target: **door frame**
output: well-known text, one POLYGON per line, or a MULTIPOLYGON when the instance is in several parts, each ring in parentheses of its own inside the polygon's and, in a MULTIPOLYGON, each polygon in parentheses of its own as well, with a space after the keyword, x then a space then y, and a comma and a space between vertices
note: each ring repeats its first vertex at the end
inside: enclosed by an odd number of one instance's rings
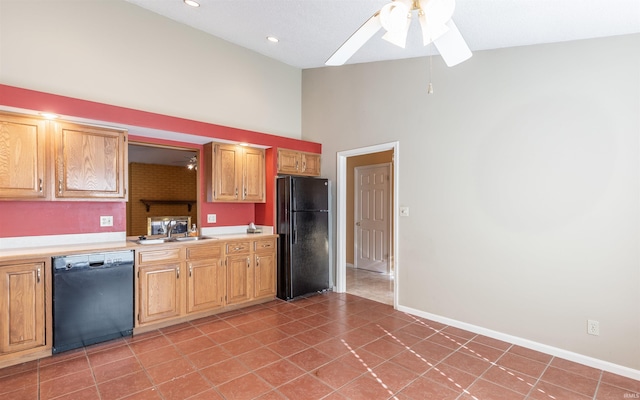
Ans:
MULTIPOLYGON (((391 194, 393 190, 390 177, 392 168, 392 162, 388 162, 384 163, 358 166, 354 168, 354 193, 353 206, 354 216, 357 216, 361 206, 357 200, 358 198, 358 171, 364 169, 385 167, 389 175, 387 182, 387 197, 384 201, 388 201, 389 206, 385 217, 387 221, 386 227, 387 249, 385 273, 390 274, 392 267, 391 261, 392 247, 391 232, 393 232, 392 221, 393 220, 392 216, 393 210, 391 206, 393 203, 391 194)), ((354 260, 353 265, 357 270, 358 239, 357 230, 355 226, 353 226, 354 250, 354 260)))
POLYGON ((393 181, 392 185, 393 207, 392 213, 393 217, 392 232, 393 237, 391 257, 393 264, 394 288, 394 308, 398 309, 399 285, 399 272, 401 267, 399 253, 399 172, 399 163, 400 159, 399 148, 399 142, 395 141, 356 149, 341 151, 337 153, 337 172, 336 177, 337 183, 336 187, 337 198, 336 217, 337 223, 336 260, 336 292, 342 293, 346 292, 346 231, 347 227, 346 214, 347 190, 346 186, 347 176, 347 157, 356 156, 384 151, 393 150, 393 181))

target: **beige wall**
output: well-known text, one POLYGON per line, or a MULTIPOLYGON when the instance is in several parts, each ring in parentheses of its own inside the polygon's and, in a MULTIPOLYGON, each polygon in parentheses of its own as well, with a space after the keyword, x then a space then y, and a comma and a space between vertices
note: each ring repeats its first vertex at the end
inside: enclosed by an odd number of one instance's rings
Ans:
POLYGON ((30 89, 222 125, 296 138, 301 135, 301 74, 300 70, 193 29, 121 0, 94 1, 58 0, 1 0, 0 5, 0 83, 30 89))
POLYGON ((393 151, 387 151, 383 152, 373 153, 360 156, 349 157, 347 160, 347 177, 346 181, 347 193, 347 200, 346 219, 347 223, 346 254, 346 262, 350 264, 354 264, 354 229, 355 221, 354 217, 355 181, 355 168, 361 166, 388 163, 393 163, 393 151))
POLYGON ((468 61, 450 69, 434 58, 434 95, 427 95, 428 59, 418 59, 303 70, 303 138, 323 142, 323 175, 336 180, 336 152, 399 140, 399 153, 394 166, 399 169, 399 205, 411 207, 410 216, 399 218, 398 290, 399 305, 640 370, 640 214, 640 154, 640 34, 610 38, 478 52, 468 61), (600 321, 600 336, 586 335, 587 318, 600 321))
POLYGON ((127 236, 138 236, 147 234, 147 218, 159 216, 190 216, 192 223, 197 223, 198 219, 197 212, 197 205, 195 201, 198 197, 197 192, 197 172, 184 167, 152 164, 129 163, 129 200, 127 204, 127 236), (152 204, 148 212, 140 199, 151 200, 195 200, 190 212, 187 205, 181 204, 152 204))

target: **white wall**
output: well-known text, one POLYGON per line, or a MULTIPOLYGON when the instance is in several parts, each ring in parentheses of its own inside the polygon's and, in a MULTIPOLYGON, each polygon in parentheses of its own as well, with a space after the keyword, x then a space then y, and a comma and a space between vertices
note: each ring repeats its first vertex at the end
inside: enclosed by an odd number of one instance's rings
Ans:
POLYGON ((301 71, 297 69, 190 28, 121 0, 96 1, 49 0, 0 0, 0 83, 25 88, 174 116, 300 139, 301 121, 301 71))
POLYGON ((323 175, 336 180, 336 152, 399 140, 400 206, 410 206, 410 217, 400 217, 399 305, 640 370, 640 281, 639 236, 640 40, 638 35, 576 42, 479 52, 468 62, 447 69, 439 58, 434 58, 434 95, 427 95, 428 62, 427 58, 303 70, 303 139, 323 142, 323 175), (586 335, 587 318, 600 321, 600 336, 586 335))

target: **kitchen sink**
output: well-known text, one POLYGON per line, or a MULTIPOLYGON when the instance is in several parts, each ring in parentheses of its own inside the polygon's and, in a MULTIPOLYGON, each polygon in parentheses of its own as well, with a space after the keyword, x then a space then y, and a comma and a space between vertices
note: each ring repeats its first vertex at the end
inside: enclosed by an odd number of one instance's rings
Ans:
POLYGON ((174 237, 168 238, 164 237, 156 238, 141 239, 137 240, 138 244, 146 245, 167 243, 174 242, 192 241, 203 240, 216 240, 217 238, 206 236, 182 236, 178 237, 174 237))
POLYGON ((205 240, 218 239, 216 238, 204 236, 187 236, 185 237, 176 237, 169 239, 172 241, 190 241, 201 240, 205 240))
POLYGON ((143 245, 158 244, 164 243, 168 240, 165 238, 156 238, 152 239, 143 239, 137 240, 137 243, 143 245))

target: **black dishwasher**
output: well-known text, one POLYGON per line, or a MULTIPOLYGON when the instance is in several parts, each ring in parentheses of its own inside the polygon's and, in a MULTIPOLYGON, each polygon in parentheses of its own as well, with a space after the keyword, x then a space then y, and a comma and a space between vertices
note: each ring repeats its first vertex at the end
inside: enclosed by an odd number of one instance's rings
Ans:
POLYGON ((125 336, 131 335, 134 323, 133 309, 134 305, 134 253, 130 250, 52 257, 53 278, 53 354, 125 336))

